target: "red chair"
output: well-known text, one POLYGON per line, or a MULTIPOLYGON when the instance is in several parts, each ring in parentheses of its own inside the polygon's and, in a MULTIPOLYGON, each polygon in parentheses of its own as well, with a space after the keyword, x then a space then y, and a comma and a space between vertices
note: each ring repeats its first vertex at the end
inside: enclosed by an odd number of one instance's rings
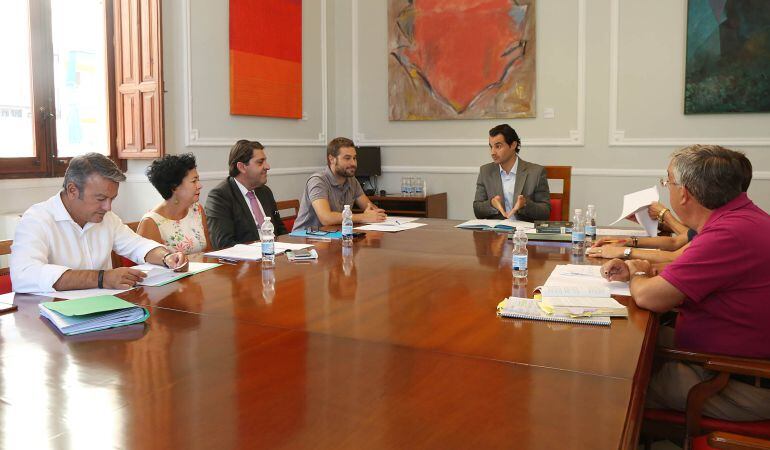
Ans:
MULTIPOLYGON (((12 291, 12 285, 9 270, 8 268, 0 268, 0 294, 8 293, 12 291)), ((0 255, 9 255, 11 251, 12 240, 4 240, 0 242, 0 255)))
POLYGON ((734 450, 747 450, 751 449, 762 450, 770 450, 770 441, 728 433, 716 432, 708 435, 697 438, 693 441, 693 450, 711 450, 715 449, 734 450))
POLYGON ((755 438, 770 439, 770 420, 740 422, 711 418, 702 416, 703 406, 709 397, 718 393, 728 384, 731 374, 765 378, 770 378, 770 360, 743 358, 691 352, 666 348, 658 349, 658 356, 664 359, 675 360, 701 365, 708 370, 717 372, 717 376, 693 386, 688 395, 686 412, 656 409, 645 409, 643 431, 648 449, 652 439, 657 438, 680 440, 684 438, 684 450, 693 449, 697 445, 702 449, 708 449, 707 432, 723 432, 755 438))
MULTIPOLYGON (((137 265, 136 263, 125 257, 119 255, 113 251, 111 255, 112 263, 113 268, 124 267, 131 267, 137 265)), ((136 232, 139 222, 131 222, 126 224, 132 231, 136 232)))
POLYGON ((279 212, 283 210, 293 209, 293 215, 285 216, 281 215, 282 222, 283 222, 288 232, 292 231, 294 223, 297 217, 298 211, 300 206, 300 202, 296 198, 291 200, 287 200, 281 201, 276 202, 277 208, 279 212))
POLYGON ((555 221, 569 220, 570 214, 571 171, 572 166, 545 166, 547 179, 557 179, 563 181, 562 193, 550 193, 551 212, 548 220, 555 221))

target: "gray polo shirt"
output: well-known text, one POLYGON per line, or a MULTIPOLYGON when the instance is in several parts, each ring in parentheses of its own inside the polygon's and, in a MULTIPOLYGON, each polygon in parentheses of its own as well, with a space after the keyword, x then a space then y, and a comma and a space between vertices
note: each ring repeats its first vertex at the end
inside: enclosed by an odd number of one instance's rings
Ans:
POLYGON ((312 206, 312 202, 318 199, 326 199, 329 203, 332 212, 342 212, 345 204, 355 206, 355 199, 364 194, 363 190, 358 180, 354 177, 346 178, 342 184, 337 182, 330 168, 328 166, 323 170, 313 174, 308 180, 301 200, 298 214, 294 225, 293 230, 301 230, 310 227, 318 227, 322 225, 312 206))

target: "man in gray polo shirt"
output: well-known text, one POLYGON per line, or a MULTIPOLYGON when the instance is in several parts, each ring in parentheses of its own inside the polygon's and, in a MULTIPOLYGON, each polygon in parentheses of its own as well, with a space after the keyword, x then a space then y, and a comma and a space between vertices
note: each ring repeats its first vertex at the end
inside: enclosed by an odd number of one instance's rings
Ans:
POLYGON ((364 213, 353 215, 353 222, 359 222, 372 223, 384 221, 386 217, 385 212, 375 206, 364 193, 362 188, 355 176, 357 165, 355 144, 350 139, 339 137, 331 140, 327 147, 327 167, 323 170, 314 174, 307 180, 299 211, 293 229, 300 230, 312 227, 341 224, 344 205, 357 205, 364 213))

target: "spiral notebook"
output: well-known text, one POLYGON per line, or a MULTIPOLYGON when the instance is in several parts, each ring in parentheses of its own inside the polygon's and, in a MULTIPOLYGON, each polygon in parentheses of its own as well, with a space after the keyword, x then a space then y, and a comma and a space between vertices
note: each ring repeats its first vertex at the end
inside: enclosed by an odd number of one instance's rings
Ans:
POLYGON ((514 297, 509 297, 500 302, 497 307, 497 315, 502 317, 566 323, 606 326, 610 326, 611 322, 610 317, 573 317, 568 315, 556 314, 550 314, 542 310, 537 300, 533 299, 514 297))

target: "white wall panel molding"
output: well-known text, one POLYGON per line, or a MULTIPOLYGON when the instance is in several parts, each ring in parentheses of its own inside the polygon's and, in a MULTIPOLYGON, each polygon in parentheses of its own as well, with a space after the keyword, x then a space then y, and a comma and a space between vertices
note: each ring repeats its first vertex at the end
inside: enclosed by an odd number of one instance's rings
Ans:
MULTIPOLYGON (((361 128, 360 121, 359 96, 359 44, 358 4, 360 0, 352 0, 352 84, 352 118, 353 138, 358 145, 392 146, 396 147, 403 146, 417 147, 422 146, 443 146, 448 147, 485 146, 489 145, 487 139, 408 139, 368 137, 361 128)), ((577 0, 578 7, 577 22, 577 56, 576 60, 577 82, 576 102, 577 110, 577 129, 567 131, 568 137, 540 138, 532 138, 521 141, 523 145, 545 147, 566 147, 583 146, 585 141, 586 89, 586 6, 587 0, 577 0)))
MULTIPOLYGON (((609 178, 651 177, 658 178, 666 175, 665 169, 618 169, 596 168, 572 168, 572 176, 591 176, 609 178)), ((478 174, 479 167, 475 166, 382 166, 383 173, 410 173, 433 174, 478 174)), ((753 180, 770 180, 770 171, 754 171, 753 180)))
MULTIPOLYGON (((192 60, 191 43, 191 22, 190 13, 192 0, 184 0, 182 9, 183 13, 182 53, 183 57, 184 89, 184 114, 185 134, 184 139, 186 147, 231 147, 235 141, 244 137, 214 137, 200 136, 199 130, 194 126, 193 119, 192 71, 191 64, 192 60)), ((328 90, 327 57, 327 0, 320 0, 321 6, 320 20, 321 24, 320 53, 321 63, 321 128, 316 139, 273 139, 260 137, 258 140, 265 146, 278 147, 291 147, 326 146, 328 133, 328 90)), ((307 69, 303 63, 303 71, 307 69)))
MULTIPOLYGON (((609 146, 624 146, 633 147, 637 146, 652 147, 682 147, 696 143, 705 143, 718 145, 742 147, 765 146, 770 146, 770 138, 717 137, 699 137, 695 138, 683 137, 641 138, 626 138, 626 130, 618 130, 619 110, 619 59, 620 35, 619 31, 620 25, 620 0, 610 0, 611 4, 610 15, 610 54, 609 111, 609 146)), ((682 1, 682 6, 685 10, 684 18, 686 15, 686 1, 682 1)), ((686 34, 682 33, 683 39, 686 34)))

